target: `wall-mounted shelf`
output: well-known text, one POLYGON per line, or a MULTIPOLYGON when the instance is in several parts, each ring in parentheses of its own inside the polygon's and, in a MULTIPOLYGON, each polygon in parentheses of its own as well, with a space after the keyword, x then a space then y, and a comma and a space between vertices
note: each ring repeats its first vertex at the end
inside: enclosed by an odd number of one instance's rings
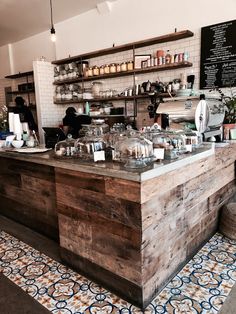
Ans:
POLYGON ((173 63, 162 65, 151 67, 139 69, 136 69, 128 71, 123 72, 113 73, 95 76, 87 77, 82 77, 73 79, 69 79, 61 81, 56 81, 52 84, 56 85, 60 85, 73 83, 89 81, 101 80, 104 79, 113 78, 131 75, 135 75, 147 73, 151 72, 155 72, 168 70, 172 70, 181 68, 190 67, 192 66, 192 62, 185 61, 183 62, 173 63))
POLYGON ((113 47, 95 51, 75 56, 63 59, 53 61, 52 63, 56 65, 59 65, 76 61, 94 58, 97 57, 120 52, 139 48, 156 44, 168 42, 186 38, 191 37, 194 35, 191 31, 187 30, 183 30, 185 31, 181 31, 168 34, 140 41, 133 42, 126 44, 113 47))
MULTIPOLYGON (((31 86, 27 88, 31 88, 23 91, 16 90, 14 91, 7 92, 8 95, 27 95, 28 103, 28 107, 33 110, 34 119, 37 121, 36 109, 37 111, 36 105, 32 105, 31 102, 32 97, 34 100, 34 95, 31 95, 35 93, 34 85, 32 85, 32 89, 31 86)), ((8 75, 4 77, 7 79, 11 79, 14 80, 16 79, 25 78, 26 84, 22 84, 28 86, 29 82, 29 78, 31 82, 32 81, 31 76, 33 77, 34 72, 32 71, 29 71, 25 72, 20 72, 12 75, 8 75)))
POLYGON ((5 78, 11 79, 15 79, 23 77, 32 76, 33 76, 33 71, 29 71, 27 72, 20 72, 16 74, 5 76, 5 78))
MULTIPOLYGON (((59 60, 53 61, 52 64, 57 65, 63 65, 78 61, 81 65, 81 61, 88 60, 97 57, 114 54, 120 52, 131 50, 133 57, 133 63, 135 66, 135 55, 139 54, 138 48, 150 46, 157 44, 169 42, 191 37, 195 34, 188 30, 177 32, 144 40, 133 42, 123 45, 117 46, 95 51, 59 60)), ((92 81, 110 79, 129 76, 133 76, 133 88, 136 88, 136 76, 143 74, 184 68, 191 67, 193 63, 186 61, 171 63, 154 66, 140 68, 127 71, 106 74, 86 77, 85 76, 61 80, 55 80, 54 85, 63 85, 77 83, 81 83, 83 90, 84 88, 84 83, 92 81)), ((103 98, 87 99, 67 100, 59 101, 55 100, 55 104, 63 105, 66 104, 76 104, 82 103, 83 105, 86 101, 93 102, 124 101, 125 109, 128 103, 129 102, 133 102, 134 112, 134 118, 137 114, 137 107, 138 99, 147 99, 152 95, 137 95, 139 96, 123 97, 115 97, 103 98)), ((60 75, 64 75, 61 68, 59 68, 60 75)), ((165 94, 161 97, 168 97, 169 95, 165 94)), ((182 51, 185 50, 181 48, 182 51)))
POLYGON ((33 90, 21 91, 12 91, 7 93, 10 94, 15 95, 19 94, 23 94, 34 93, 35 92, 34 88, 33 90))
MULTIPOLYGON (((153 95, 149 94, 142 94, 144 95, 128 96, 121 96, 111 97, 103 98, 105 97, 99 98, 86 99, 68 100, 58 101, 54 101, 54 104, 61 104, 61 105, 81 103, 90 102, 100 102, 119 101, 131 101, 141 99, 146 99, 151 97, 153 95)), ((169 97, 169 94, 167 93, 161 93, 157 95, 160 97, 169 97)))

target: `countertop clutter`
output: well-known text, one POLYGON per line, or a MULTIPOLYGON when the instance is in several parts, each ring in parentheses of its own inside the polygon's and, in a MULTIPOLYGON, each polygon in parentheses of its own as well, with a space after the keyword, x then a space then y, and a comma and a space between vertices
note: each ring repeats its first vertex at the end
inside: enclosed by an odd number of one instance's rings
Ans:
POLYGON ((145 168, 129 170, 126 169, 123 164, 115 162, 104 162, 94 163, 87 160, 75 159, 62 159, 54 158, 54 152, 50 151, 42 153, 20 153, 13 149, 11 150, 0 149, 0 156, 8 158, 40 164, 71 170, 106 176, 140 182, 159 176, 190 164, 198 160, 214 155, 214 145, 210 144, 204 145, 196 151, 183 156, 177 160, 165 160, 154 163, 145 168))

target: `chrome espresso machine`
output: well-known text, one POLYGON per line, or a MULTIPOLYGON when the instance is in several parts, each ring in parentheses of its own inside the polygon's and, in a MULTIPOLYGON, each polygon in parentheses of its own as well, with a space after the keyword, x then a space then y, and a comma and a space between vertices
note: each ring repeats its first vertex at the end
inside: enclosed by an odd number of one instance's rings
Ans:
POLYGON ((221 99, 217 98, 206 98, 204 94, 199 97, 194 96, 184 97, 176 97, 163 99, 163 102, 160 103, 155 113, 159 116, 160 119, 163 114, 167 118, 168 122, 170 128, 179 129, 184 129, 189 126, 193 127, 196 131, 200 132, 203 136, 203 141, 210 141, 214 136, 217 141, 221 141, 223 136, 222 124, 224 119, 225 113, 225 109, 221 99))

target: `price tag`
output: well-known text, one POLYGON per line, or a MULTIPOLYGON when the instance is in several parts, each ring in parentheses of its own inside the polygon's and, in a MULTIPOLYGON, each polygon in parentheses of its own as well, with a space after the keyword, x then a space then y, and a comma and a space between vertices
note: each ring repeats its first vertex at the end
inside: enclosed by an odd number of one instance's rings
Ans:
POLYGON ((192 152, 192 144, 187 144, 185 145, 187 152, 192 152))
POLYGON ((99 161, 105 161, 105 151, 103 150, 99 151, 94 152, 93 157, 94 155, 94 162, 99 161))
POLYGON ((164 159, 164 148, 154 148, 154 154, 157 159, 164 159))

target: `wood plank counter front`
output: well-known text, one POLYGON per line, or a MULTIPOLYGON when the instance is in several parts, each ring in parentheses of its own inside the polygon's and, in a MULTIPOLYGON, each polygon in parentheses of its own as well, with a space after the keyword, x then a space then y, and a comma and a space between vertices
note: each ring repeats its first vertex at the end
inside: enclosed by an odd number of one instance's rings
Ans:
MULTIPOLYGON (((27 189, 39 189, 39 197, 43 196, 44 187, 51 191, 51 198, 56 200, 56 208, 58 215, 61 255, 64 261, 84 274, 107 287, 134 304, 144 308, 156 294, 208 239, 217 229, 219 209, 223 204, 229 200, 236 191, 235 180, 235 174, 236 144, 232 143, 208 154, 202 154, 200 158, 190 157, 189 162, 182 161, 170 163, 169 168, 162 167, 141 172, 129 172, 116 166, 96 165, 90 166, 76 162, 57 161, 46 154, 42 157, 28 156, 24 157, 10 153, 0 153, 1 161, 7 167, 16 161, 10 159, 17 159, 21 170, 9 178, 4 174, 8 174, 1 169, 1 176, 5 175, 5 182, 1 184, 0 194, 3 200, 0 208, 0 212, 9 216, 11 209, 10 201, 16 191, 6 189, 10 186, 17 186, 21 192, 26 181, 22 181, 27 163, 33 167, 41 163, 42 167, 47 167, 50 174, 55 173, 55 191, 52 183, 50 188, 44 185, 50 176, 42 171, 43 181, 39 184, 38 178, 28 182, 27 189)), ((42 215, 48 225, 45 212, 50 212, 52 204, 40 198, 37 202, 45 202, 47 208, 42 215)), ((17 213, 17 205, 13 202, 13 211, 17 213)), ((18 217, 23 209, 21 205, 18 210, 18 217)), ((27 209, 29 205, 30 200, 25 200, 27 209)), ((36 203, 29 208, 38 208, 36 203)), ((39 217, 36 209, 35 220, 39 217)), ((30 217, 34 219, 34 210, 30 217)), ((56 224, 54 219, 54 228, 56 224)))

